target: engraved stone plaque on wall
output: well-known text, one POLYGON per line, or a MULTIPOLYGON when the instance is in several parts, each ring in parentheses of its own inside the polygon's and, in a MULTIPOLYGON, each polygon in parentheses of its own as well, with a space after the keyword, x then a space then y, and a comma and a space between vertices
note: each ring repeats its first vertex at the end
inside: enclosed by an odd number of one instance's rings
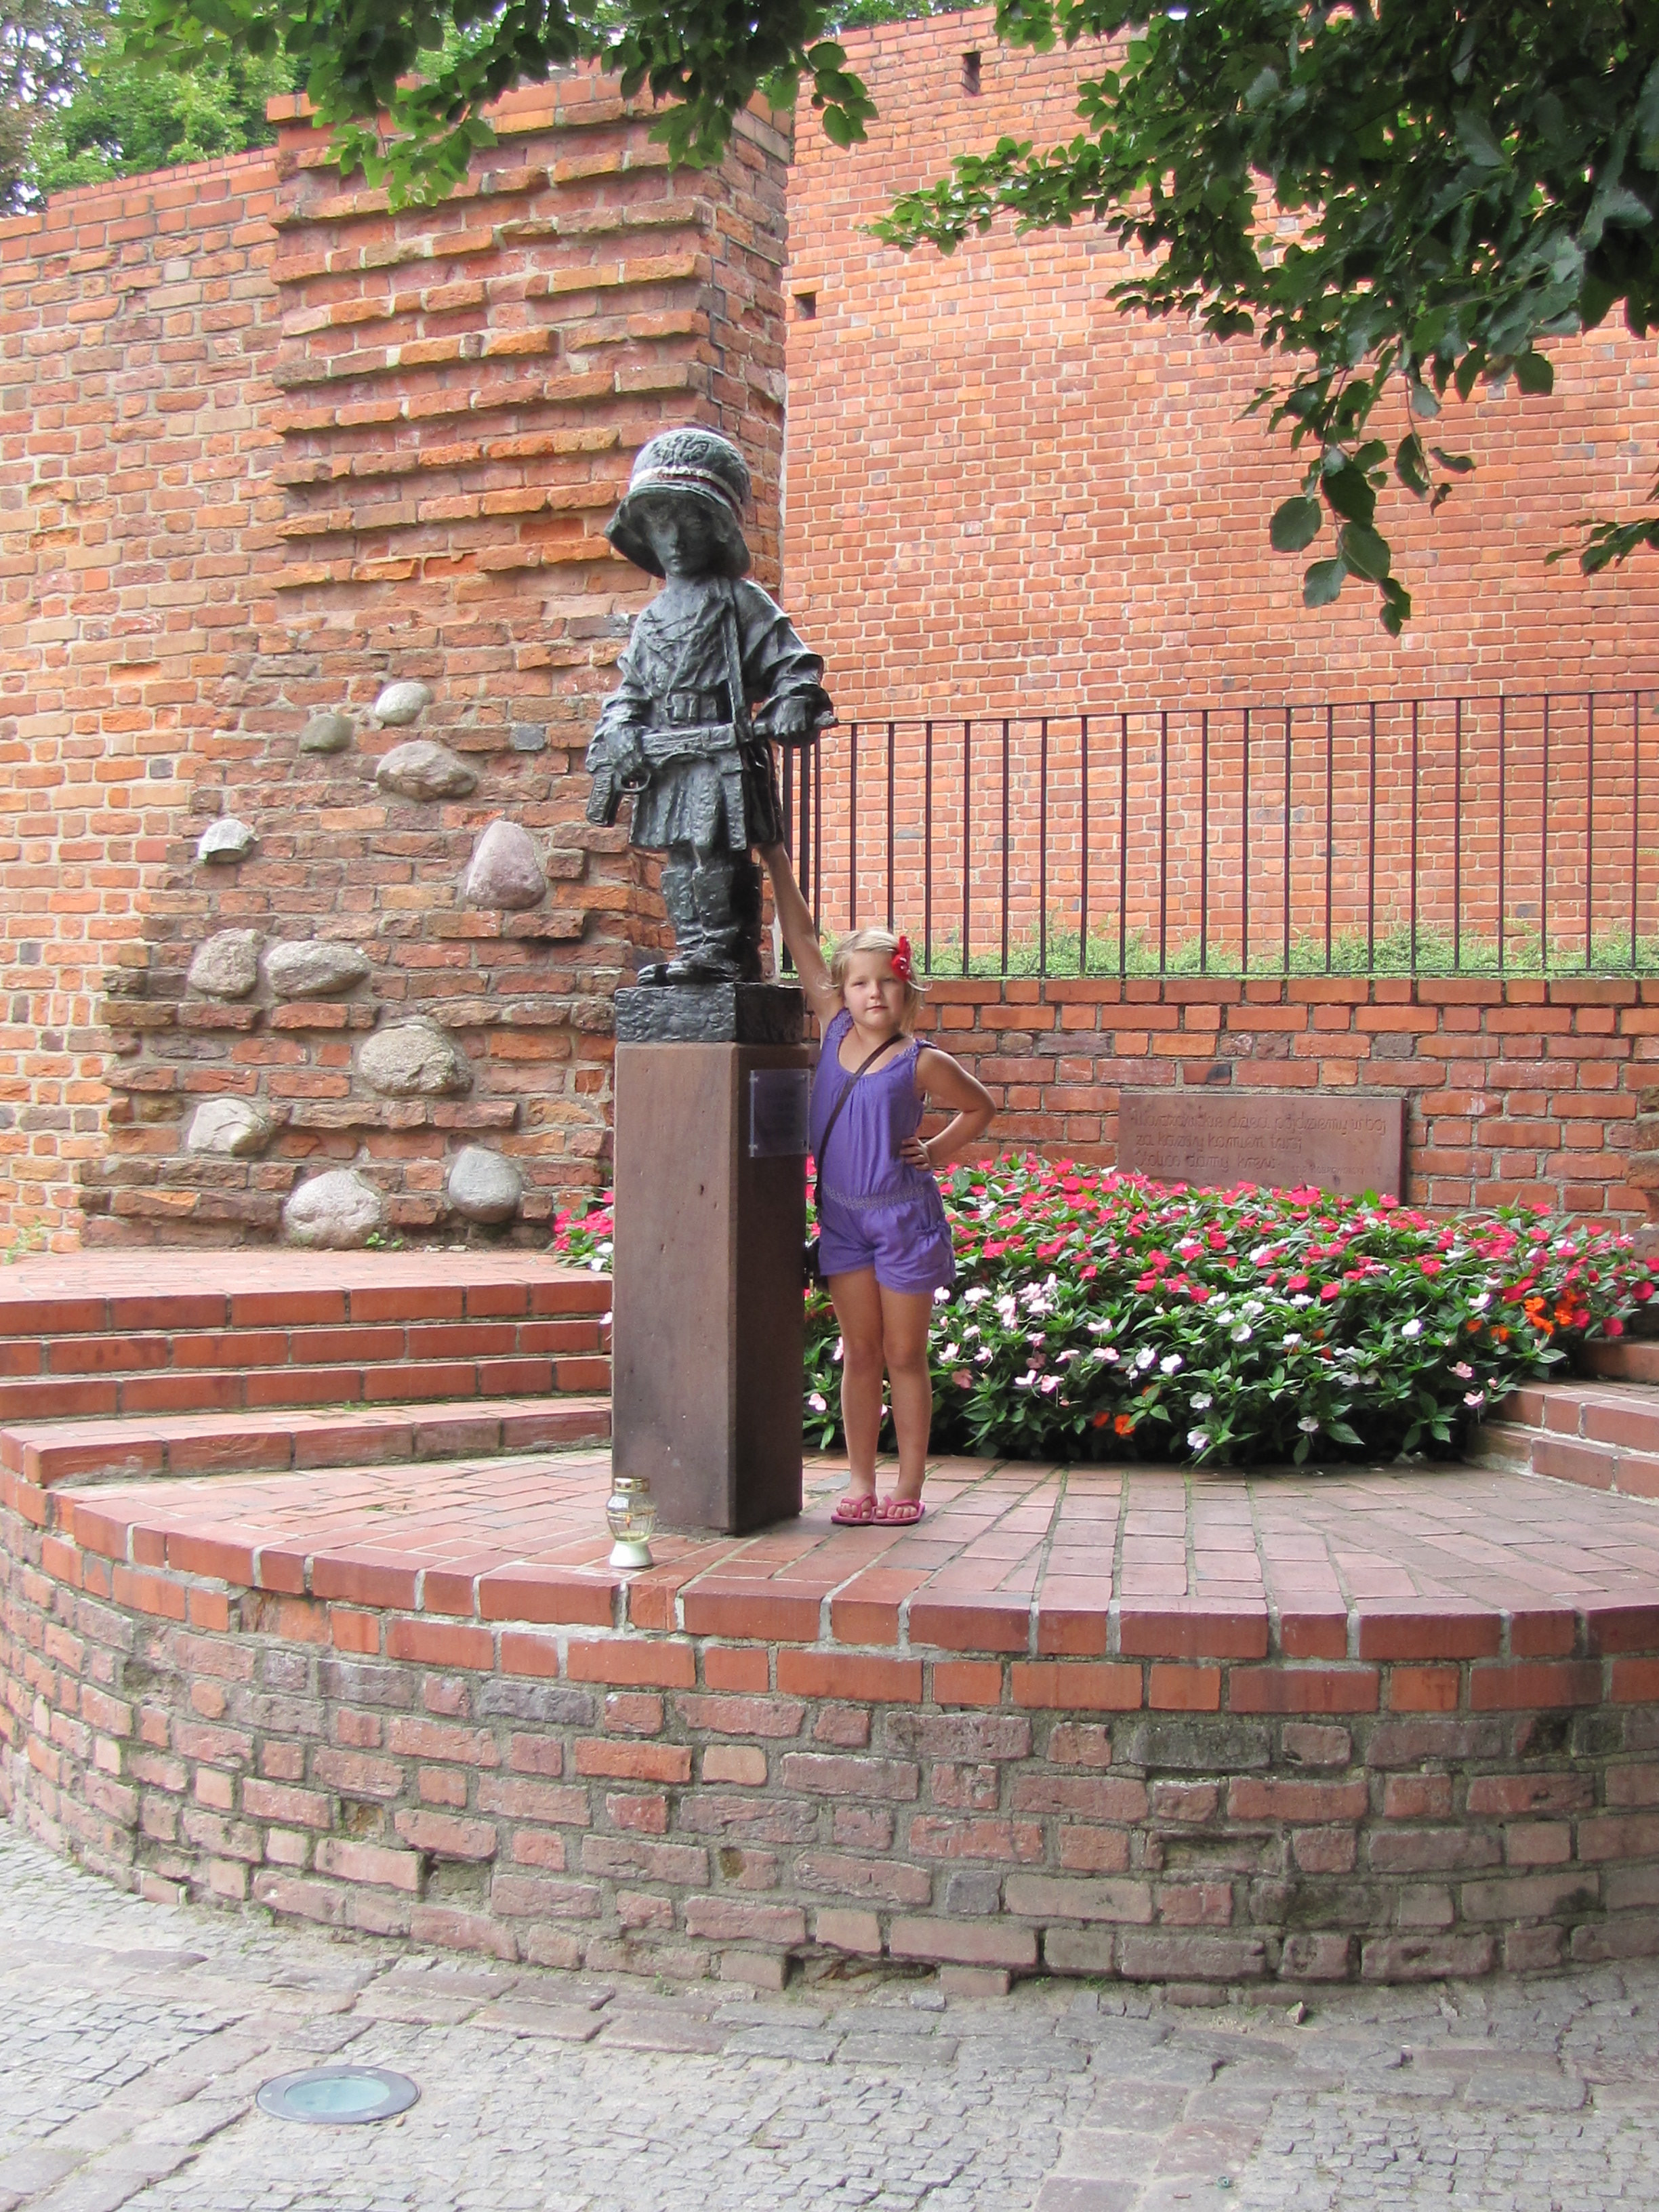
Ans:
POLYGON ((1396 1097, 1215 1091, 1196 1088, 1121 1093, 1117 1166, 1164 1182, 1224 1188, 1243 1182, 1283 1188, 1312 1184, 1338 1195, 1356 1196, 1367 1192, 1404 1197, 1404 1104, 1396 1097))

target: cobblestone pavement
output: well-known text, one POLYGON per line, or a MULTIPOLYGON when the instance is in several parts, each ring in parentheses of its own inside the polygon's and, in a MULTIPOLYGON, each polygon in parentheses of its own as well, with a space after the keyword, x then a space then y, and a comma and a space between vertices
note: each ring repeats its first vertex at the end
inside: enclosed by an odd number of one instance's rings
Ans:
POLYGON ((1283 2002, 1195 2009, 1136 1990, 1033 1982, 1004 1999, 945 1998, 933 1981, 863 1975, 760 1997, 734 1984, 669 1987, 479 1964, 264 1923, 257 1917, 143 1903, 68 1868, 0 1822, 0 2212, 1161 2212, 1177 2205, 1319 2212, 1342 2206, 1459 2206, 1474 2212, 1577 2212, 1659 2204, 1659 1966, 1530 1981, 1330 1992, 1297 2015, 1283 2002), (252 2103, 261 2081, 334 2057, 404 2070, 421 2084, 421 2102, 395 2121, 358 2127, 307 2127, 268 2118, 252 2103))

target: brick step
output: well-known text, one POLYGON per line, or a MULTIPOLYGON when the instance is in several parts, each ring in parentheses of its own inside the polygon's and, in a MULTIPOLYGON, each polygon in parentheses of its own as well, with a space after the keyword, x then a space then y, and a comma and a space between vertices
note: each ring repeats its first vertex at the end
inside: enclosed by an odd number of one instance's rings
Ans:
POLYGON ((606 1330, 603 1312, 543 1318, 357 1322, 318 1327, 248 1326, 142 1332, 125 1329, 0 1338, 0 1412, 4 1410, 3 1391, 10 1383, 47 1377, 59 1380, 225 1369, 324 1368, 394 1363, 400 1360, 444 1361, 592 1353, 603 1350, 606 1330))
MULTIPOLYGON (((201 1255, 194 1272, 196 1288, 165 1278, 178 1270, 162 1266, 179 1255, 156 1255, 156 1287, 81 1288, 90 1270, 85 1264, 71 1277, 63 1269, 28 1264, 8 1273, 0 1291, 0 1342, 114 1334, 142 1336, 383 1324, 524 1321, 602 1316, 612 1303, 609 1277, 541 1263, 514 1268, 512 1255, 497 1264, 497 1273, 461 1279, 456 1273, 404 1266, 394 1273, 388 1261, 364 1270, 362 1255, 338 1255, 335 1279, 319 1279, 314 1267, 292 1264, 310 1255, 201 1255), (230 1273, 247 1278, 246 1287, 212 1286, 211 1276, 230 1273), (290 1261, 281 1273, 268 1264, 276 1258, 290 1261), (265 1268, 234 1262, 265 1260, 265 1268)), ((97 1272, 117 1277, 113 1261, 105 1261, 97 1272)))
POLYGON ((1591 1374, 1599 1378, 1659 1386, 1659 1340, 1627 1338, 1616 1340, 1596 1340, 1583 1347, 1583 1356, 1591 1374))
POLYGON ((597 1351, 562 1356, 461 1359, 410 1354, 382 1363, 313 1367, 199 1368, 2 1383, 0 1387, 0 1420, 9 1423, 294 1407, 390 1404, 410 1399, 442 1401, 609 1392, 611 1360, 597 1351))
POLYGON ((126 1480, 167 1476, 280 1472, 496 1455, 605 1443, 610 1436, 610 1400, 593 1395, 384 1405, 325 1411, 185 1413, 149 1419, 101 1419, 9 1425, 0 1429, 0 1468, 41 1488, 69 1481, 126 1480))
POLYGON ((1540 1475, 1641 1499, 1659 1499, 1659 1392, 1638 1382, 1604 1381, 1595 1377, 1565 1382, 1527 1386, 1502 1401, 1490 1420, 1471 1436, 1464 1457, 1473 1464, 1540 1475))

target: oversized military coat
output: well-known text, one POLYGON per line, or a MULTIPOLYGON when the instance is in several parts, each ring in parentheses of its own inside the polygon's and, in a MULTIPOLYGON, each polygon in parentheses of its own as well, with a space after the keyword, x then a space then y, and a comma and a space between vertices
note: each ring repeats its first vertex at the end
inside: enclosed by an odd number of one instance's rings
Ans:
POLYGON ((639 616, 620 665, 621 684, 604 708, 586 761, 590 771, 620 759, 643 760, 648 780, 635 796, 629 842, 661 852, 678 847, 738 852, 778 842, 784 830, 772 745, 751 722, 749 708, 796 696, 809 702, 814 732, 834 712, 822 687, 823 661, 804 646, 783 612, 763 589, 750 581, 710 578, 690 580, 658 596, 639 616))

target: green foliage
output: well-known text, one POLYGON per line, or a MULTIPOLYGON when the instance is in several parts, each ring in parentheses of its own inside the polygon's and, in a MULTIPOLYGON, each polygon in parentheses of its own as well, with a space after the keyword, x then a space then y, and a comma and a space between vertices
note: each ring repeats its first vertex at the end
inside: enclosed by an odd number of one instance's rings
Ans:
MULTIPOLYGON (((1376 519, 1376 496, 1390 481, 1437 508, 1471 462, 1425 442, 1419 426, 1482 383, 1546 394, 1553 376, 1539 342, 1600 324, 1616 306, 1638 337, 1659 322, 1659 0, 1198 0, 1167 15, 1110 0, 999 0, 1000 35, 1042 51, 1085 38, 1125 38, 1120 61, 1080 85, 1079 136, 1045 151, 1012 138, 956 161, 951 177, 902 197, 876 233, 902 247, 928 241, 946 252, 1009 211, 1023 230, 1100 221, 1141 258, 1117 299, 1149 315, 1192 314, 1217 337, 1253 337, 1290 365, 1254 402, 1306 457, 1300 495, 1278 507, 1270 537, 1278 550, 1299 551, 1328 526, 1338 546, 1307 569, 1304 599, 1329 605, 1352 574, 1376 588, 1383 625, 1397 635, 1412 606, 1376 519), (1393 413, 1389 440, 1374 432, 1393 413)), ((1659 540, 1659 516, 1592 526, 1581 559, 1590 573, 1659 540)))
POLYGON ((137 19, 126 51, 148 66, 191 70, 234 49, 258 58, 285 52, 321 124, 331 129, 343 174, 360 169, 397 202, 441 198, 460 179, 474 149, 494 142, 483 107, 518 82, 539 81, 588 59, 617 74, 629 97, 645 90, 665 106, 652 130, 677 161, 708 165, 724 154, 734 117, 758 92, 777 108, 792 105, 805 78, 828 136, 843 146, 862 137, 873 109, 862 82, 845 68, 845 52, 826 33, 837 12, 823 0, 771 0, 762 9, 742 0, 131 0, 137 19))
POLYGON ((99 40, 107 11, 107 0, 8 0, 0 15, 0 211, 18 213, 36 199, 27 176, 30 145, 42 118, 49 116, 83 80, 86 49, 99 40))
POLYGON ((189 71, 139 66, 126 52, 127 38, 137 15, 131 0, 123 0, 85 54, 87 72, 66 100, 40 112, 31 139, 24 174, 34 194, 42 197, 76 185, 228 154, 269 143, 273 135, 264 118, 269 98, 292 88, 291 70, 280 51, 256 55, 235 47, 206 55, 189 71))

